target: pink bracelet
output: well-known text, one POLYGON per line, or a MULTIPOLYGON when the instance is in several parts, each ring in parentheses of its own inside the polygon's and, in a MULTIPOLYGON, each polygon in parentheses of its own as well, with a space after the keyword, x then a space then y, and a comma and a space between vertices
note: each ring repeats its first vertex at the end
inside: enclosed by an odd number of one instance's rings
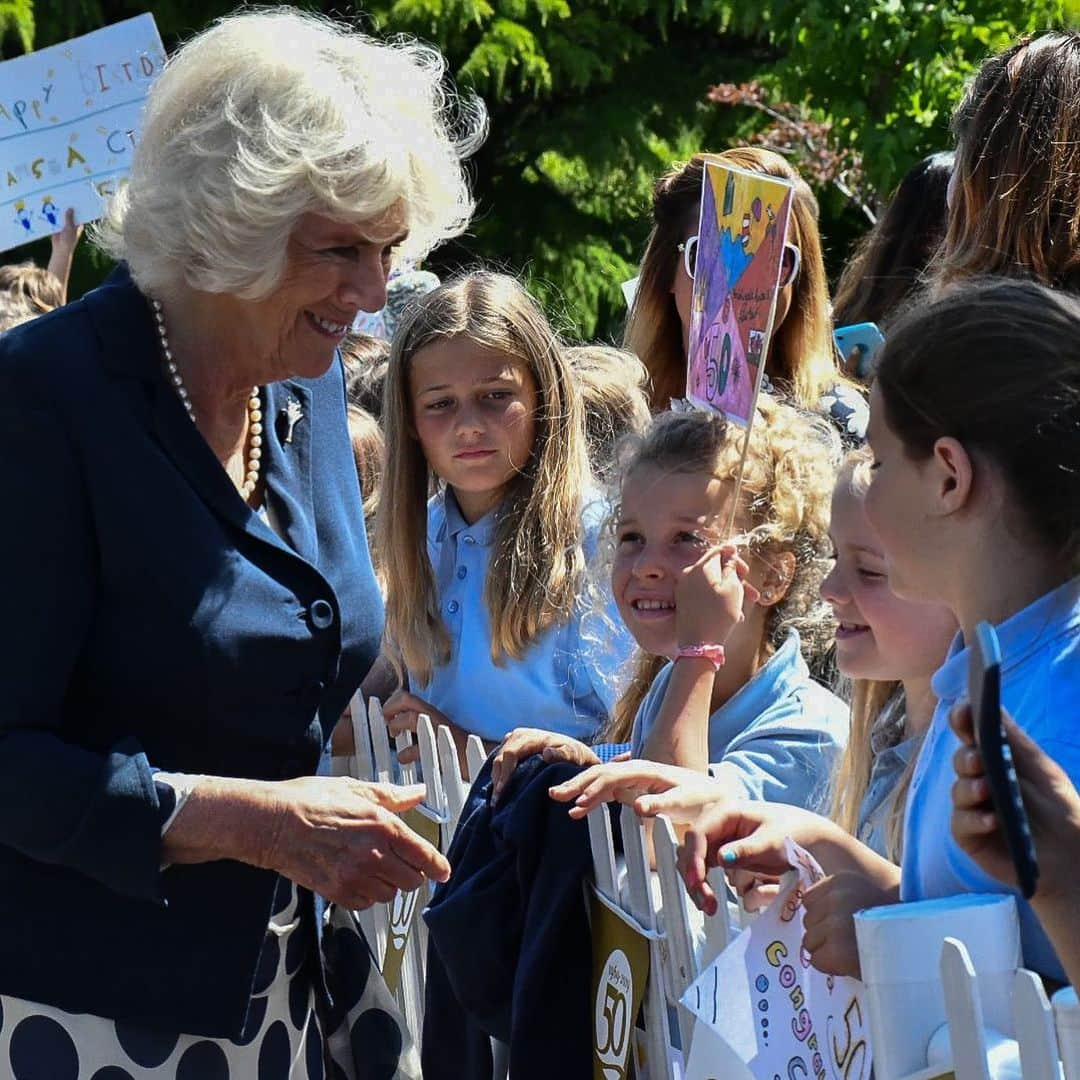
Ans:
POLYGON ((722 644, 697 643, 678 647, 674 660, 682 658, 707 659, 714 665, 714 669, 718 672, 725 662, 725 650, 722 644))

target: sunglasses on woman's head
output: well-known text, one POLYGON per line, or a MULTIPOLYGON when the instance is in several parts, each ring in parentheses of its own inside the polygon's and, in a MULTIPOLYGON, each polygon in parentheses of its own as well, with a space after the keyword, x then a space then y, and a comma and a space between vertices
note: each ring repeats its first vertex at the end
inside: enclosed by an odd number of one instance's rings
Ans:
MULTIPOLYGON (((801 254, 799 248, 790 242, 786 242, 784 246, 778 287, 783 288, 793 283, 797 277, 801 266, 801 254)), ((683 265, 687 276, 693 279, 695 275, 697 248, 699 239, 698 235, 694 235, 677 245, 677 250, 683 255, 683 265)))

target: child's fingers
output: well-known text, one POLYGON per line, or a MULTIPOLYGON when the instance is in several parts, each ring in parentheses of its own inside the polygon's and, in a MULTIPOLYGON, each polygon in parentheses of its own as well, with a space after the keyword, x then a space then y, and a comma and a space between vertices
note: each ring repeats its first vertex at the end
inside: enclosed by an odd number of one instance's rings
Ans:
POLYGON ((981 756, 977 749, 971 746, 962 746, 955 752, 953 760, 954 770, 959 777, 972 778, 983 776, 985 771, 981 756))
POLYGON ((677 866, 689 894, 698 908, 708 914, 714 914, 717 909, 717 899, 707 879, 707 870, 705 860, 708 844, 707 837, 690 829, 686 835, 677 855, 677 866))
POLYGON ((993 835, 998 831, 998 824, 996 814, 992 811, 954 808, 951 818, 951 827, 954 838, 961 843, 966 839, 978 839, 993 835))
POLYGON ((398 753, 398 764, 405 765, 415 764, 420 758, 419 748, 416 744, 412 744, 398 753))
POLYGON ((387 721, 387 725, 388 731, 391 736, 396 736, 406 731, 415 732, 418 724, 419 713, 415 711, 406 711, 404 710, 395 714, 393 718, 387 721))
POLYGON ((493 790, 491 802, 495 805, 501 795, 503 789, 518 764, 517 756, 512 748, 504 744, 497 753, 493 760, 491 774, 493 790))
POLYGON ((953 806, 958 810, 982 809, 987 810, 992 808, 991 801, 991 790, 988 780, 983 776, 971 778, 960 777, 953 783, 952 794, 953 806))
POLYGON ((961 704, 954 707, 950 713, 950 724, 956 734, 966 746, 975 746, 974 724, 970 704, 961 704))

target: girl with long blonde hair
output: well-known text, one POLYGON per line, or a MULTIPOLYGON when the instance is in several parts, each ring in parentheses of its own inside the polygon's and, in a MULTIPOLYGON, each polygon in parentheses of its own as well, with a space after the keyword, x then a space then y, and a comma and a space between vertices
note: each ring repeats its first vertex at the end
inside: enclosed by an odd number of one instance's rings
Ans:
POLYGON ((653 222, 623 343, 643 360, 652 378, 652 409, 667 409, 671 400, 685 397, 689 324, 702 186, 706 162, 714 162, 787 180, 795 185, 788 239, 790 247, 783 264, 773 335, 767 354, 765 376, 774 386, 801 405, 828 413, 846 437, 861 438, 865 430, 866 406, 857 387, 841 373, 833 340, 828 289, 818 225, 819 208, 814 194, 795 169, 780 155, 760 147, 738 147, 716 154, 699 153, 661 177, 655 184, 652 209, 653 222))
POLYGON ((630 646, 616 635, 589 629, 593 606, 584 599, 587 552, 594 549, 603 508, 591 491, 580 395, 559 339, 537 304, 513 277, 477 271, 438 287, 419 302, 395 335, 386 378, 383 419, 386 439, 385 494, 377 521, 376 547, 387 583, 387 638, 410 682, 383 709, 393 734, 413 726, 421 711, 458 734, 476 733, 489 742, 500 739, 523 713, 538 727, 589 739, 607 720, 615 674, 630 646))
POLYGON ((902 849, 903 811, 915 758, 936 704, 930 678, 940 666, 958 627, 954 615, 944 606, 902 600, 890 590, 881 547, 866 518, 863 502, 871 480, 872 455, 865 449, 850 454, 841 471, 832 501, 830 533, 835 549, 835 561, 821 588, 837 619, 836 660, 840 673, 853 680, 851 732, 834 784, 831 817, 843 829, 892 862, 899 863, 902 849))

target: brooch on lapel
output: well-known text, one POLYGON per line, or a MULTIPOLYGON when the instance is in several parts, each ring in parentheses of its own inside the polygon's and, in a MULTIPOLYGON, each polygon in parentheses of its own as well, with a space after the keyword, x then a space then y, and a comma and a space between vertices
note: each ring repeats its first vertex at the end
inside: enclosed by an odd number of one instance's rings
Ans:
POLYGON ((294 398, 290 398, 287 402, 285 407, 282 411, 286 426, 285 435, 283 441, 286 444, 291 444, 293 436, 293 432, 296 425, 304 416, 303 410, 299 401, 294 398))

